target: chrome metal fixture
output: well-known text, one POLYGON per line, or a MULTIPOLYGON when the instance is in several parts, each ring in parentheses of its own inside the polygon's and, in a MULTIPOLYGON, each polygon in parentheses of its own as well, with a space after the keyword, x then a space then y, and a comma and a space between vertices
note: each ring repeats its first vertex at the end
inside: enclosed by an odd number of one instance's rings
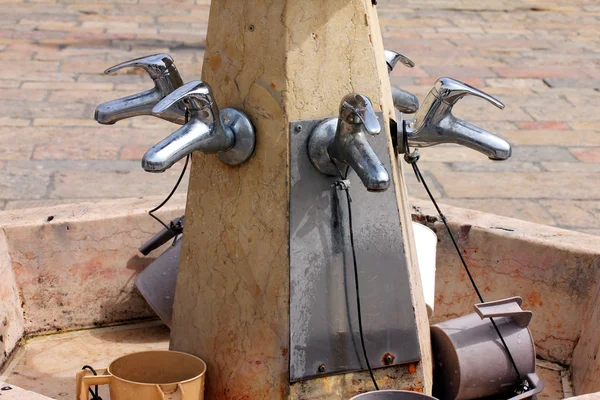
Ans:
POLYGON ((404 138, 400 135, 405 135, 410 147, 426 147, 444 143, 453 143, 465 146, 484 154, 492 160, 507 160, 511 155, 511 146, 506 140, 481 128, 455 117, 451 111, 456 102, 465 96, 470 95, 484 99, 500 109, 505 108, 503 103, 491 96, 462 82, 449 78, 440 78, 429 93, 424 102, 412 121, 404 121, 404 127, 403 132, 399 129, 398 143, 400 152, 404 152, 403 146, 404 138))
MULTIPOLYGON (((102 124, 113 124, 120 120, 141 115, 152 115, 152 109, 156 104, 171 92, 183 85, 183 81, 171 57, 167 54, 162 53, 131 60, 109 68, 103 73, 110 74, 121 69, 130 67, 141 68, 147 72, 154 82, 154 88, 143 92, 101 104, 97 108, 95 112, 95 120, 102 124)), ((185 124, 185 107, 180 104, 176 104, 167 111, 160 115, 160 118, 179 124, 185 124)))
POLYGON ((144 156, 142 160, 142 167, 149 172, 163 172, 184 157, 196 150, 210 154, 216 153, 220 160, 229 165, 238 165, 249 159, 254 152, 255 144, 255 131, 248 117, 240 111, 230 108, 219 111, 210 87, 207 83, 200 81, 192 81, 177 89, 156 104, 152 110, 153 114, 160 117, 167 113, 177 102, 184 102, 189 112, 189 121, 184 125, 150 149, 144 156))
POLYGON ((325 174, 333 176, 338 176, 349 165, 357 174, 369 192, 386 191, 390 185, 390 178, 388 172, 368 142, 364 132, 374 135, 380 134, 381 127, 376 114, 373 109, 371 102, 366 96, 354 93, 344 97, 341 103, 339 118, 330 118, 320 123, 312 132, 308 144, 309 157, 316 169, 325 174), (339 171, 334 162, 340 163, 339 171))
POLYGON ((388 68, 388 71, 391 72, 395 67, 398 62, 400 62, 407 67, 412 68, 415 66, 414 62, 407 57, 397 52, 390 50, 385 49, 384 54, 388 68))
MULTIPOLYGON (((419 107, 419 99, 413 94, 397 87, 392 85, 391 87, 394 106, 399 111, 403 113, 410 114, 415 113, 419 107)), ((391 73, 399 61, 405 66, 411 68, 415 66, 414 62, 402 54, 389 50, 384 50, 386 61, 388 68, 388 72, 391 73)))

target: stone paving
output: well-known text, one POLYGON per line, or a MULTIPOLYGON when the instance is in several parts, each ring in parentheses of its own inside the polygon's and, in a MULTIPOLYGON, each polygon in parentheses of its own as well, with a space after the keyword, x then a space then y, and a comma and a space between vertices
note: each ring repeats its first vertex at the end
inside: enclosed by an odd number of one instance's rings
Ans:
MULTIPOLYGON (((600 235, 600 6, 596 0, 553 1, 531 0, 472 1, 460 0, 379 0, 379 13, 386 46, 412 58, 418 66, 412 69, 397 67, 391 81, 423 99, 438 76, 451 76, 476 86, 501 99, 507 106, 502 112, 479 98, 464 98, 455 108, 456 115, 507 138, 514 146, 511 160, 495 163, 468 149, 447 145, 422 150, 421 167, 436 195, 445 203, 600 235)), ((0 60, 3 65, 0 74, 0 209, 11 209, 84 200, 168 193, 181 166, 159 175, 145 173, 138 163, 145 150, 172 131, 175 126, 151 117, 137 118, 102 127, 92 119, 96 104, 151 87, 148 78, 135 69, 108 77, 101 75, 104 68, 128 59, 158 52, 170 52, 185 80, 199 79, 210 1, 108 0, 100 2, 80 1, 36 1, 0 0, 0 60)), ((426 195, 411 174, 406 173, 410 194, 419 198, 426 195)))

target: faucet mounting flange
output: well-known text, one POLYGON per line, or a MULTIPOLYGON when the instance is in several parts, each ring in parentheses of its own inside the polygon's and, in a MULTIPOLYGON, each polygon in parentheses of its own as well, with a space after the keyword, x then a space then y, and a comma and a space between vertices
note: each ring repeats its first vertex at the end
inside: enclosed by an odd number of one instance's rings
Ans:
POLYGON ((233 147, 226 151, 217 153, 217 157, 224 163, 232 166, 236 166, 241 164, 248 160, 253 154, 255 149, 256 139, 255 130, 247 116, 243 113, 233 108, 224 108, 219 112, 224 125, 228 127, 233 131, 235 140, 233 147))

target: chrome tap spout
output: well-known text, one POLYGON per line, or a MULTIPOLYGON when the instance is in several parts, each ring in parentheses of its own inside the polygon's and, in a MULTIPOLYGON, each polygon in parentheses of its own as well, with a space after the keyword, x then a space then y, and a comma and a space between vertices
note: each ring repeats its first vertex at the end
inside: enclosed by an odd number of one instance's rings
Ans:
POLYGON ((428 95, 421 107, 415 115, 415 119, 411 121, 405 121, 405 130, 409 145, 415 147, 426 147, 444 143, 452 143, 462 145, 482 153, 492 160, 507 160, 511 155, 511 146, 506 140, 466 121, 456 118, 451 111, 456 102, 466 95, 473 95, 484 99, 502 110, 505 105, 493 97, 462 82, 449 78, 440 78, 428 95))
MULTIPOLYGON (((182 78, 176 68, 173 59, 167 54, 157 54, 128 61, 106 69, 105 74, 110 74, 121 69, 133 67, 145 70, 154 82, 154 88, 143 92, 104 103, 98 106, 95 112, 95 120, 102 124, 113 124, 123 119, 143 115, 153 115, 152 109, 158 102, 183 84, 182 78)), ((160 118, 179 124, 183 124, 185 120, 185 108, 180 104, 175 104, 167 111, 161 114, 160 118)))
POLYGON ((169 168, 178 161, 195 151, 200 151, 207 154, 217 154, 222 161, 230 165, 238 165, 250 158, 253 153, 255 145, 255 136, 254 129, 246 116, 239 111, 229 108, 219 111, 210 86, 203 81, 192 81, 175 90, 158 103, 153 109, 153 114, 159 116, 171 109, 177 102, 183 102, 189 110, 189 121, 177 130, 147 151, 142 160, 142 167, 149 172, 162 172, 169 168))
POLYGON ((388 190, 391 182, 388 172, 370 145, 365 134, 376 135, 382 130, 369 98, 359 94, 351 94, 344 97, 341 103, 339 117, 326 120, 314 129, 308 143, 309 158, 315 167, 323 173, 330 175, 338 175, 339 173, 334 162, 348 166, 354 170, 368 191, 377 192, 388 190))

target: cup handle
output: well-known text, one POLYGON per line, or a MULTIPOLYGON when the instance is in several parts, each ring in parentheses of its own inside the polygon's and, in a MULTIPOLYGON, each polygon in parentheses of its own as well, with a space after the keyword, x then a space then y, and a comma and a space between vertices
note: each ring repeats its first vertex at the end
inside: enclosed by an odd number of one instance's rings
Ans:
POLYGON ((183 387, 181 383, 177 383, 177 388, 175 392, 170 393, 166 396, 162 389, 158 384, 157 388, 160 393, 161 397, 162 400, 179 400, 183 399, 184 395, 184 391, 183 387))
POLYGON ((79 391, 79 400, 88 400, 88 394, 90 386, 97 385, 101 385, 110 384, 112 376, 110 375, 96 375, 98 376, 90 375, 85 376, 81 376, 79 391))

